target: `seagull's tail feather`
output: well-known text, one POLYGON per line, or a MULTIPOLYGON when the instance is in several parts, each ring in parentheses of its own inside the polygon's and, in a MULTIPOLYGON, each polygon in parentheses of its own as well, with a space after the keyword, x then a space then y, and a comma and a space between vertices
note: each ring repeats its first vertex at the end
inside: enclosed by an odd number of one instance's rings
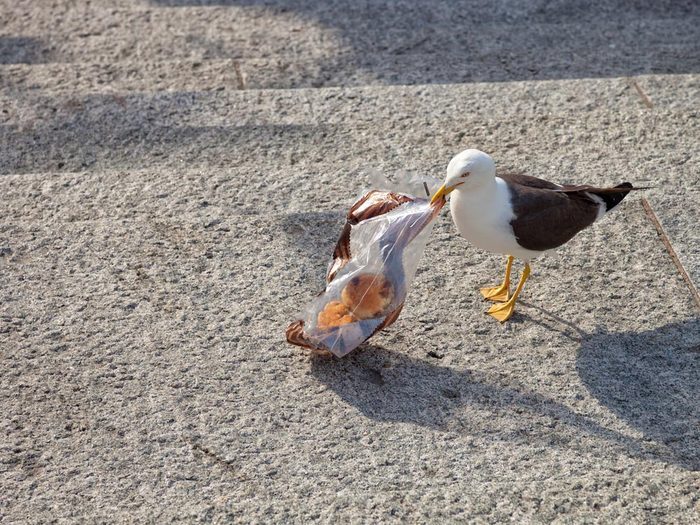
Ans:
POLYGON ((589 192, 603 200, 605 204, 606 210, 604 211, 608 212, 615 208, 627 195, 631 191, 635 189, 632 184, 628 182, 624 182, 612 188, 607 188, 603 190, 590 190, 589 192))
POLYGON ((627 195, 631 191, 647 189, 652 187, 636 187, 627 181, 616 186, 607 188, 599 188, 591 186, 578 186, 568 185, 557 191, 570 194, 583 193, 594 196, 598 199, 601 205, 605 205, 604 212, 608 212, 617 206, 627 195))

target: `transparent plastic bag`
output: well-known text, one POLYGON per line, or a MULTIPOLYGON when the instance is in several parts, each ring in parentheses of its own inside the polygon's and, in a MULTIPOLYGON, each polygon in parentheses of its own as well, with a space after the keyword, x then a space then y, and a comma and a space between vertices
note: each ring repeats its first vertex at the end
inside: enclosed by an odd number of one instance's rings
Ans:
POLYGON ((306 307, 301 319, 289 325, 286 334, 290 343, 318 350, 326 350, 338 357, 346 355, 380 330, 392 324, 399 316, 435 218, 444 204, 444 199, 431 205, 428 200, 394 192, 372 190, 356 202, 349 211, 344 228, 333 253, 334 258, 328 268, 326 289, 306 307))

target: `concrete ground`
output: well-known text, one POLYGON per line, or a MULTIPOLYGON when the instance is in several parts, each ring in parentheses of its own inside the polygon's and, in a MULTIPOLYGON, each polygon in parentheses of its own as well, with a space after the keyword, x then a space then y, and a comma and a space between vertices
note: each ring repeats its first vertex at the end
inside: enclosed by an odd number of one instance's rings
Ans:
POLYGON ((697 523, 700 519, 700 258, 700 10, 695 2, 483 2, 182 0, 0 1, 0 503, 0 522, 378 522, 590 522, 697 523), (560 182, 617 183, 626 180, 654 188, 629 196, 618 210, 558 251, 536 262, 517 315, 503 327, 485 315, 478 287, 499 280, 504 260, 473 248, 457 235, 447 213, 438 219, 400 321, 343 360, 316 356, 284 342, 284 328, 323 285, 323 276, 346 209, 377 171, 395 178, 407 172, 441 178, 450 156, 469 146, 491 152, 500 169, 515 169, 560 182))

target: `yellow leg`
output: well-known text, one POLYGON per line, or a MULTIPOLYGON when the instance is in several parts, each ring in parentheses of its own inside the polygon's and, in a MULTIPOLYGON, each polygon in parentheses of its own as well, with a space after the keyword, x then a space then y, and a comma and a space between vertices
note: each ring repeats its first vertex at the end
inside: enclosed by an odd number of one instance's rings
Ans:
POLYGON ((513 315, 515 303, 524 286, 526 281, 530 275, 531 271, 529 264, 526 264, 522 273, 517 287, 512 297, 506 302, 493 305, 486 313, 490 315, 502 323, 508 320, 513 315))
POLYGON ((513 256, 508 256, 507 260, 505 276, 503 283, 500 286, 481 288, 480 292, 486 299, 499 302, 507 302, 509 298, 509 293, 510 277, 512 265, 514 259, 513 256))

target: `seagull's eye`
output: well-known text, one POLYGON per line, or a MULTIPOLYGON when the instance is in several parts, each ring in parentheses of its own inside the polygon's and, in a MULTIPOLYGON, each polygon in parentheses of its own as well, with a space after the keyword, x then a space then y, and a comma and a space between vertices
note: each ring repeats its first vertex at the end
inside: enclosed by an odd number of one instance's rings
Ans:
POLYGON ((466 173, 462 173, 464 174, 460 175, 460 178, 465 178, 469 176, 471 174, 468 172, 466 173))

